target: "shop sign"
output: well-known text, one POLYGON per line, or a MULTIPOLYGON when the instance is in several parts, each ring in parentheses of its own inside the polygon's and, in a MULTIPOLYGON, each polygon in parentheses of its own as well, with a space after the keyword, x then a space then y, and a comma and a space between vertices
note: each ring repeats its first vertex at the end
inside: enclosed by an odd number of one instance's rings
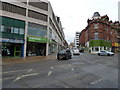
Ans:
POLYGON ((0 38, 0 42, 9 42, 9 39, 4 38, 0 38))
POLYGON ((28 36, 28 41, 33 42, 46 43, 47 43, 47 38, 44 38, 32 36, 28 36))
POLYGON ((119 43, 112 43, 112 46, 118 47, 119 45, 119 43))
POLYGON ((0 42, 5 42, 18 43, 24 43, 24 41, 23 40, 13 39, 1 38, 0 37, 0 42))
POLYGON ((24 41, 22 40, 14 39, 10 39, 10 42, 15 43, 24 43, 24 41))

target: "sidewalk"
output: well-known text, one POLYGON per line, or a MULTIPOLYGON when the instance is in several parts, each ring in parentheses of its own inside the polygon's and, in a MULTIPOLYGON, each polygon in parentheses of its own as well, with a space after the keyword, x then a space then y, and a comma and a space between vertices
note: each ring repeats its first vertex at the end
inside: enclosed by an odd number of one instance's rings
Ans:
POLYGON ((2 65, 6 66, 7 65, 12 65, 20 63, 25 63, 32 62, 45 61, 52 60, 56 59, 56 54, 52 54, 54 55, 42 56, 36 56, 24 57, 20 57, 16 58, 18 57, 14 57, 10 58, 12 57, 8 58, 2 58, 2 65))

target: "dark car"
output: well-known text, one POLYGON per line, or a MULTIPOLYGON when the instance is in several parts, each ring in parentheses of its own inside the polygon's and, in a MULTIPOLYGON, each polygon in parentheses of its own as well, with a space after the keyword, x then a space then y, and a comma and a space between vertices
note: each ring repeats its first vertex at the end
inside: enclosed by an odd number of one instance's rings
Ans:
POLYGON ((84 49, 80 49, 79 52, 84 53, 84 49))
POLYGON ((58 52, 57 57, 58 60, 65 59, 67 60, 72 58, 72 55, 70 50, 62 50, 58 52))

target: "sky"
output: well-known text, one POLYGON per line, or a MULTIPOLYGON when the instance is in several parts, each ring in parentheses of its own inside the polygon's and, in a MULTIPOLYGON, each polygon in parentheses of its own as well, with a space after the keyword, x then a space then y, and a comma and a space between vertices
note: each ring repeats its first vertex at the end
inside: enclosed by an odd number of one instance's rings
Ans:
POLYGON ((62 26, 64 28, 65 38, 67 41, 69 45, 70 42, 74 42, 75 34, 76 31, 81 32, 87 25, 87 19, 91 19, 94 13, 95 12, 99 12, 101 16, 108 14, 106 15, 108 15, 110 20, 114 21, 118 21, 118 3, 120 0, 48 0, 51 4, 54 12, 56 16, 59 16, 61 20, 62 26))

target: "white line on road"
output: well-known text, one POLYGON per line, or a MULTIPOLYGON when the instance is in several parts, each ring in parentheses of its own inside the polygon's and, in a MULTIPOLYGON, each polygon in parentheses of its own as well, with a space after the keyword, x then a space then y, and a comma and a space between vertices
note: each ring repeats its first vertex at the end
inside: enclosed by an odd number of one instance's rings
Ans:
POLYGON ((2 72, 3 74, 10 73, 18 72, 22 71, 26 71, 30 72, 34 69, 25 69, 23 70, 18 70, 12 71, 2 72))
POLYGON ((52 72, 53 71, 49 71, 48 74, 48 76, 50 76, 52 72))
POLYGON ((98 80, 97 80, 91 83, 92 84, 94 84, 103 80, 104 79, 100 79, 98 80))
POLYGON ((14 82, 20 80, 21 78, 31 76, 38 75, 40 73, 35 73, 31 74, 23 75, 19 77, 17 77, 14 81, 13 79, 14 82))
POLYGON ((51 67, 52 70, 54 67, 51 67))
POLYGON ((13 79, 17 77, 10 77, 1 79, 0 80, 4 80, 13 79))

